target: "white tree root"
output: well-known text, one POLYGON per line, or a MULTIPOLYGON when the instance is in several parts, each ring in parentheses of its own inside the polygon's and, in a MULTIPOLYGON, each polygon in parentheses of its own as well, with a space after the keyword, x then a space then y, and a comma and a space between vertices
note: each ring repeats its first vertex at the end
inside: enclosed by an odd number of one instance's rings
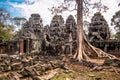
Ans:
POLYGON ((84 33, 83 34, 83 40, 82 41, 84 42, 79 42, 81 46, 79 47, 81 48, 77 48, 81 50, 79 50, 75 53, 74 58, 78 59, 80 61, 83 59, 88 60, 94 58, 103 58, 116 59, 120 60, 120 59, 113 55, 105 52, 100 49, 93 46, 89 43, 84 33))

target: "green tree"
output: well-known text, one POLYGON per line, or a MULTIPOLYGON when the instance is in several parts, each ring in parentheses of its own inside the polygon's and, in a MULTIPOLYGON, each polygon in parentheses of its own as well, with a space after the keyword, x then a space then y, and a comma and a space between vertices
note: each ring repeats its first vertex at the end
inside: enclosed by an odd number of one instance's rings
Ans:
POLYGON ((2 23, 6 23, 4 22, 10 18, 10 17, 9 13, 6 11, 4 10, 6 9, 0 8, 0 22, 2 23))
POLYGON ((120 33, 120 9, 119 12, 118 10, 112 18, 111 21, 111 25, 114 25, 117 31, 118 30, 120 33))
POLYGON ((115 38, 120 39, 120 9, 119 12, 118 10, 112 18, 111 21, 111 26, 112 24, 117 32, 115 35, 115 38))
POLYGON ((6 25, 6 21, 10 19, 10 17, 9 13, 2 8, 0 8, 0 38, 4 39, 2 40, 7 40, 13 37, 13 31, 14 27, 10 25, 6 25))
POLYGON ((3 25, 5 24, 0 23, 0 39, 1 37, 4 41, 8 40, 13 37, 13 28, 14 30, 13 26, 7 25, 3 25))
POLYGON ((117 39, 120 39, 120 32, 117 32, 115 35, 116 40, 117 39))
POLYGON ((18 26, 22 26, 26 21, 26 18, 18 17, 14 17, 13 19, 12 17, 13 24, 18 26))

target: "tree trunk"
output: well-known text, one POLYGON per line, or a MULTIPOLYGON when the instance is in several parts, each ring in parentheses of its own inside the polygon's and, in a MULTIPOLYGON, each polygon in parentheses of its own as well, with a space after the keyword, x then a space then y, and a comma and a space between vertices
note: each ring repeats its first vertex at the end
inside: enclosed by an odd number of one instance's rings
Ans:
POLYGON ((78 32, 77 30, 78 42, 78 49, 76 55, 75 53, 75 58, 77 58, 79 60, 83 59, 82 52, 83 54, 82 50, 83 52, 83 0, 76 0, 77 6, 77 28, 78 32), (78 53, 79 53, 79 54, 78 55, 78 53))

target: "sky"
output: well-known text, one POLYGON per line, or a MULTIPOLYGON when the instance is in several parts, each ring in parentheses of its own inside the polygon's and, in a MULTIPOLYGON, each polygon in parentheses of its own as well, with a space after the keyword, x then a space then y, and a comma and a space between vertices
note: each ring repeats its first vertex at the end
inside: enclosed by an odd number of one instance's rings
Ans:
MULTIPOLYGON (((24 17, 28 19, 29 19, 30 15, 33 13, 39 13, 41 15, 43 22, 44 25, 49 24, 50 24, 50 22, 52 18, 53 15, 51 15, 51 12, 47 9, 57 5, 61 4, 64 1, 62 0, 0 0, 0 8, 4 8, 5 9, 10 13, 11 17, 24 17)), ((110 23, 112 17, 115 13, 116 11, 120 10, 120 7, 118 7, 118 3, 120 3, 120 0, 102 0, 102 3, 108 6, 109 8, 109 9, 106 13, 102 13, 104 17, 107 21, 109 24, 109 26, 111 26, 110 23)), ((70 14, 75 15, 76 13, 76 11, 71 12, 67 11, 66 11, 61 14, 65 20, 70 14)), ((90 22, 90 17, 86 19, 86 20, 90 22)), ((89 15, 92 16, 93 16, 93 12, 92 14, 89 15)), ((98 0, 93 0, 96 1, 98 0)))

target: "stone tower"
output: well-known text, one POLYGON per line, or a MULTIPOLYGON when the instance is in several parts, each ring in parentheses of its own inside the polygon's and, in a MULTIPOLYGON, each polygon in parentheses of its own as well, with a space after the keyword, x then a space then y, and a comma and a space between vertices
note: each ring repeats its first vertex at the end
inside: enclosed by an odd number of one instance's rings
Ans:
POLYGON ((42 20, 39 14, 31 14, 31 17, 29 19, 23 26, 22 32, 20 33, 21 35, 20 36, 28 37, 31 38, 35 39, 40 38, 42 31, 43 27, 42 20))
POLYGON ((76 40, 77 38, 77 26, 74 18, 71 14, 66 20, 66 32, 69 33, 67 34, 72 33, 73 40, 76 40))
POLYGON ((64 36, 64 28, 65 28, 64 24, 64 20, 62 16, 60 15, 55 15, 52 19, 50 26, 50 30, 49 28, 50 32, 49 30, 50 33, 49 33, 54 43, 54 41, 62 40, 62 39, 64 36))
POLYGON ((100 12, 96 12, 98 13, 95 13, 91 20, 90 26, 89 29, 88 37, 90 41, 97 40, 106 40, 110 38, 110 33, 108 25, 106 21, 103 16, 102 16, 100 12))
MULTIPOLYGON (((68 18, 66 20, 66 35, 67 35, 71 34, 71 38, 72 38, 71 42, 69 42, 70 44, 68 45, 72 48, 72 52, 70 53, 75 53, 75 52, 77 48, 77 27, 74 17, 72 15, 68 16, 68 18)), ((69 40, 66 41, 70 41, 70 35, 68 38, 69 40)), ((68 51, 67 50, 67 52, 68 52, 68 51)))
POLYGON ((22 52, 20 53, 27 53, 31 52, 32 53, 36 52, 39 53, 41 48, 42 39, 43 37, 43 33, 42 29, 43 27, 42 20, 39 14, 31 14, 31 15, 28 21, 24 24, 22 29, 21 30, 18 35, 18 39, 20 39, 21 43, 22 48, 21 46, 20 48, 22 52))
POLYGON ((33 32, 36 36, 40 38, 41 35, 39 34, 42 32, 43 28, 42 19, 39 14, 31 14, 31 18, 30 16, 29 21, 30 26, 33 31, 33 32))
POLYGON ((48 54, 50 54, 54 55, 63 53, 63 47, 61 46, 63 46, 65 42, 64 39, 65 35, 64 28, 65 28, 64 21, 63 17, 60 15, 57 15, 53 16, 53 17, 51 21, 50 26, 46 26, 44 30, 45 32, 47 30, 48 32, 46 34, 46 39, 45 37, 46 41, 45 39, 46 47, 47 50, 46 50, 48 54), (48 27, 49 29, 48 31, 47 29, 48 27))
POLYGON ((31 18, 30 16, 29 21, 32 27, 42 27, 43 26, 42 21, 42 20, 39 14, 31 14, 31 18))

